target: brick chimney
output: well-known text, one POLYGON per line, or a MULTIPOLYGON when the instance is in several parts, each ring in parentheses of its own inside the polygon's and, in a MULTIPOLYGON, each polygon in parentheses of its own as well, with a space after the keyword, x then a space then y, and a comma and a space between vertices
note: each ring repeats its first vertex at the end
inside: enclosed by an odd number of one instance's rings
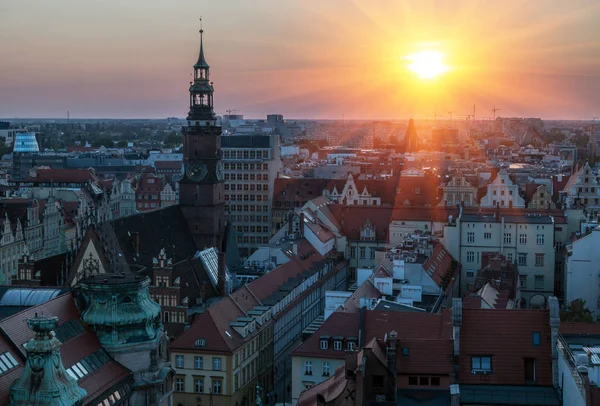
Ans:
POLYGON ((397 386, 397 358, 396 354, 397 338, 397 333, 393 331, 389 333, 387 343, 387 353, 386 351, 387 365, 388 369, 391 375, 388 380, 388 399, 396 402, 397 386))

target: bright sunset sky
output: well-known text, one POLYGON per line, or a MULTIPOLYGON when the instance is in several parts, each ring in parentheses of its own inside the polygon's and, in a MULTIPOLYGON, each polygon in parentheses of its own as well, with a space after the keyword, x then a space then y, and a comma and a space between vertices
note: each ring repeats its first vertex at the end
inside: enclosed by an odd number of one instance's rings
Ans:
POLYGON ((280 113, 289 118, 369 119, 384 118, 431 117, 435 114, 470 114, 476 103, 478 117, 489 117, 495 104, 501 116, 532 116, 546 118, 587 119, 600 115, 600 0, 422 0, 406 1, 362 0, 46 0, 4 0, 0 2, 0 117, 65 117, 68 109, 72 118, 145 118, 184 117, 188 109, 188 81, 198 53, 198 16, 203 16, 206 56, 215 86, 215 110, 219 115, 232 108, 250 118, 263 118, 269 113, 280 113), (409 68, 414 56, 423 52, 443 61, 444 69, 419 74, 409 68))

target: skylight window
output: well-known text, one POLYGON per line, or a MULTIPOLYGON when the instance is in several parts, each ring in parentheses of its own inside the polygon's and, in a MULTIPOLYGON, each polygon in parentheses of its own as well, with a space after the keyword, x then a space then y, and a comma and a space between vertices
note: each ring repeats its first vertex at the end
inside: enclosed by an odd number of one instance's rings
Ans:
POLYGON ((0 355, 0 375, 18 366, 19 365, 15 358, 14 358, 10 352, 6 352, 0 355))

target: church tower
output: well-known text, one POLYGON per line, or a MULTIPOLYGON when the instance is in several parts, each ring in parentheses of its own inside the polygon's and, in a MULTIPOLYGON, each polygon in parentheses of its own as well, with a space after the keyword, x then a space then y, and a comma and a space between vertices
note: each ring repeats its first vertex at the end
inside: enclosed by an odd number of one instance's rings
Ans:
POLYGON ((418 146, 418 140, 414 120, 411 118, 409 122, 405 137, 405 152, 417 152, 419 147, 418 146))
POLYGON ((182 129, 183 137, 183 150, 184 176, 179 185, 180 196, 179 205, 185 217, 198 249, 214 247, 223 252, 226 222, 225 217, 224 188, 224 178, 221 160, 221 127, 217 125, 215 114, 213 108, 213 86, 210 80, 210 68, 205 59, 203 47, 203 30, 200 29, 200 47, 198 60, 193 67, 193 80, 190 84, 189 93, 190 109, 187 118, 187 125, 182 129))

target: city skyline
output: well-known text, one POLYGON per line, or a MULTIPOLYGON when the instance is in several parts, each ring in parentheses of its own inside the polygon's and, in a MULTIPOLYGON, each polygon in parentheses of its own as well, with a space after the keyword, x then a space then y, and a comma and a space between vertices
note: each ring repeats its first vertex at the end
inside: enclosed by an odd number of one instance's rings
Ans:
POLYGON ((476 117, 491 117, 494 105, 502 116, 533 116, 545 118, 591 120, 600 111, 600 43, 593 24, 600 16, 600 4, 592 1, 563 2, 533 1, 511 1, 503 3, 408 1, 382 4, 363 1, 301 2, 280 3, 269 0, 253 2, 228 1, 223 3, 182 1, 177 4, 109 1, 92 5, 67 0, 51 3, 28 1, 0 5, 5 20, 0 29, 0 56, 4 60, 0 70, 0 117, 62 118, 69 109, 72 118, 157 118, 186 115, 188 101, 185 96, 199 40, 199 15, 204 19, 206 57, 211 67, 216 92, 215 109, 220 115, 232 108, 250 118, 261 118, 271 112, 294 118, 335 119, 377 119, 432 118, 435 114, 462 119, 477 106, 476 117), (414 56, 433 51, 442 55, 445 67, 432 75, 414 70, 414 56))

